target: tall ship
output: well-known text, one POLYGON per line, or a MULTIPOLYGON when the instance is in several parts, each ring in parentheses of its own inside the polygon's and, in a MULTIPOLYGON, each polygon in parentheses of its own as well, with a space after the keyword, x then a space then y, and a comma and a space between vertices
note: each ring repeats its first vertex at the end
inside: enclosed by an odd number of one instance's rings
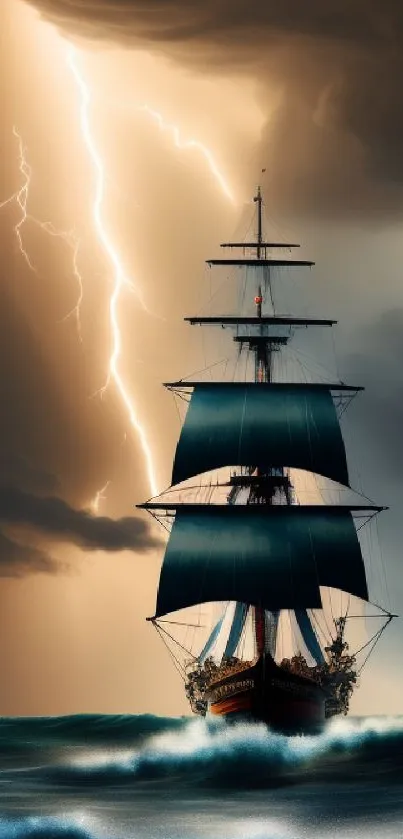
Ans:
POLYGON ((328 718, 348 712, 350 700, 362 670, 393 614, 370 597, 361 535, 383 509, 351 488, 340 418, 361 387, 334 380, 313 380, 305 374, 291 380, 281 359, 301 331, 332 327, 337 321, 278 314, 275 285, 285 272, 303 270, 315 263, 293 256, 299 245, 266 240, 263 230, 263 200, 260 186, 254 198, 254 233, 245 241, 222 244, 226 256, 208 261, 209 267, 241 272, 242 300, 248 313, 186 317, 189 324, 223 329, 233 337, 237 362, 231 376, 211 377, 215 370, 224 370, 223 365, 209 365, 206 376, 165 383, 186 409, 174 460, 171 485, 168 490, 140 505, 158 520, 169 533, 159 581, 155 614, 149 619, 165 643, 182 678, 191 709, 195 714, 261 721, 281 732, 320 732, 328 718))

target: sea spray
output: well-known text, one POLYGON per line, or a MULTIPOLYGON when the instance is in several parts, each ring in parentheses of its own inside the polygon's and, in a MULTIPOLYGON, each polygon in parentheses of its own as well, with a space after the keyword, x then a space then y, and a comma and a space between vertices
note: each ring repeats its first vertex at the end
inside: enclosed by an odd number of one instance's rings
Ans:
MULTIPOLYGON (((91 760, 86 763, 85 756, 74 759, 64 766, 53 768, 52 775, 54 782, 77 785, 96 786, 130 783, 154 782, 199 787, 208 786, 215 789, 230 787, 252 788, 299 782, 306 783, 320 771, 322 777, 340 775, 341 779, 353 778, 358 767, 370 769, 373 761, 387 773, 389 757, 403 755, 403 718, 368 718, 359 720, 338 720, 330 724, 324 732, 317 736, 297 736, 289 737, 271 732, 262 724, 245 724, 228 725, 223 720, 213 721, 196 719, 187 721, 179 727, 166 728, 146 737, 134 748, 114 756, 108 751, 93 752, 91 760)), ((394 764, 394 779, 403 778, 403 758, 394 764)))

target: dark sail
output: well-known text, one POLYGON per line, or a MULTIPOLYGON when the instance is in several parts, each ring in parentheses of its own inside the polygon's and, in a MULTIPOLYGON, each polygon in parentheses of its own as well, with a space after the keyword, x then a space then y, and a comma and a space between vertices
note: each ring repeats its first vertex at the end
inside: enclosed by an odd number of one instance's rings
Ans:
POLYGON ((285 506, 264 507, 256 505, 240 506, 184 505, 178 508, 162 566, 157 600, 156 617, 182 608, 209 601, 233 600, 262 607, 268 610, 310 608, 321 608, 319 585, 336 587, 364 599, 368 597, 364 565, 352 515, 348 510, 322 506, 315 507, 285 506))
POLYGON ((323 475, 348 486, 348 475, 345 450, 335 406, 330 389, 288 384, 223 383, 219 384, 204 383, 195 386, 177 447, 171 482, 177 484, 192 476, 220 467, 235 465, 239 466, 294 467, 323 475))

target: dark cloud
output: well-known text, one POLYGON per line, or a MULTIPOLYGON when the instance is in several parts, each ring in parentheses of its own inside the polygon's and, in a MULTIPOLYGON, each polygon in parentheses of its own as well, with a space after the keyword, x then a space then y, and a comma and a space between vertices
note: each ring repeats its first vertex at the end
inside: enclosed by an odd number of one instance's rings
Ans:
POLYGON ((303 5, 297 0, 285 0, 280 4, 267 3, 259 0, 251 4, 246 0, 203 0, 150 0, 146 3, 135 0, 124 0, 118 3, 104 0, 36 0, 34 5, 60 25, 75 27, 76 31, 100 37, 118 36, 131 42, 140 40, 151 46, 156 41, 184 43, 193 39, 199 44, 207 43, 224 44, 231 48, 231 42, 237 41, 250 52, 254 49, 247 36, 254 33, 260 44, 269 37, 271 41, 277 40, 284 34, 290 35, 323 36, 333 39, 354 39, 376 41, 380 35, 398 37, 391 24, 402 20, 403 14, 399 5, 391 0, 383 4, 381 11, 375 1, 349 0, 328 0, 326 7, 317 0, 308 0, 303 5), (393 11, 393 22, 389 17, 393 11))
POLYGON ((76 510, 60 498, 54 497, 41 498, 13 487, 1 487, 0 492, 0 521, 8 525, 26 526, 34 528, 51 539, 69 542, 86 550, 118 551, 127 550, 142 552, 158 547, 161 543, 151 532, 147 520, 136 517, 127 517, 118 519, 96 516, 86 510, 76 510))
POLYGON ((138 0, 114 3, 109 0, 30 0, 37 9, 67 32, 90 38, 157 51, 208 73, 229 72, 240 69, 255 76, 260 86, 260 99, 270 118, 255 163, 265 165, 270 173, 270 193, 277 210, 296 211, 381 217, 400 214, 403 206, 403 158, 401 151, 403 136, 403 7, 400 0, 387 0, 380 5, 376 0, 329 0, 325 4, 319 0, 284 0, 277 2, 238 0, 149 0, 145 3, 138 0))
POLYGON ((56 563, 48 553, 36 547, 25 545, 11 539, 0 531, 0 577, 22 577, 32 573, 55 573, 60 567, 60 563, 56 563))

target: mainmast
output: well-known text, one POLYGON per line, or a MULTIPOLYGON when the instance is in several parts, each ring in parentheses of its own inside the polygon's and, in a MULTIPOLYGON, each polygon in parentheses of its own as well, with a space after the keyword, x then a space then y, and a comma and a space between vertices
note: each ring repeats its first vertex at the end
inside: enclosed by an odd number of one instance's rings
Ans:
POLYGON ((257 189, 257 194, 254 198, 254 200, 257 204, 258 209, 257 210, 257 256, 259 260, 261 256, 261 245, 263 240, 262 231, 262 200, 261 189, 260 184, 257 189))
MULTIPOLYGON (((264 329, 261 323, 258 331, 260 339, 252 348, 255 354, 255 383, 271 382, 271 361, 272 357, 271 348, 264 338, 264 329)), ((254 627, 257 653, 260 658, 264 654, 266 645, 266 628, 265 611, 262 607, 254 606, 254 627)), ((257 237, 256 256, 259 261, 261 256, 263 238, 262 227, 262 197, 260 184, 253 201, 257 204, 257 237)), ((261 320, 263 299, 261 278, 259 276, 255 299, 257 319, 261 320)), ((251 486, 250 490, 249 503, 260 503, 262 498, 261 490, 258 483, 255 487, 251 486)), ((273 495, 263 496, 263 503, 271 504, 273 495)), ((261 469, 256 467, 256 477, 263 477, 261 469)), ((264 267, 262 270, 271 270, 264 267)), ((276 635, 276 626, 273 631, 276 635)), ((277 616, 275 622, 277 626, 277 616)))
MULTIPOLYGON (((271 352, 268 354, 268 342, 262 340, 254 346, 255 356, 255 382, 270 381, 271 371, 271 352)), ((263 240, 262 227, 262 201, 261 188, 259 184, 254 201, 257 205, 257 235, 256 256, 259 261, 261 258, 262 244, 263 240)), ((259 279, 255 299, 258 320, 262 319, 262 306, 263 300, 261 279, 259 279)), ((263 337, 263 329, 261 324, 259 331, 261 337, 263 337)))

